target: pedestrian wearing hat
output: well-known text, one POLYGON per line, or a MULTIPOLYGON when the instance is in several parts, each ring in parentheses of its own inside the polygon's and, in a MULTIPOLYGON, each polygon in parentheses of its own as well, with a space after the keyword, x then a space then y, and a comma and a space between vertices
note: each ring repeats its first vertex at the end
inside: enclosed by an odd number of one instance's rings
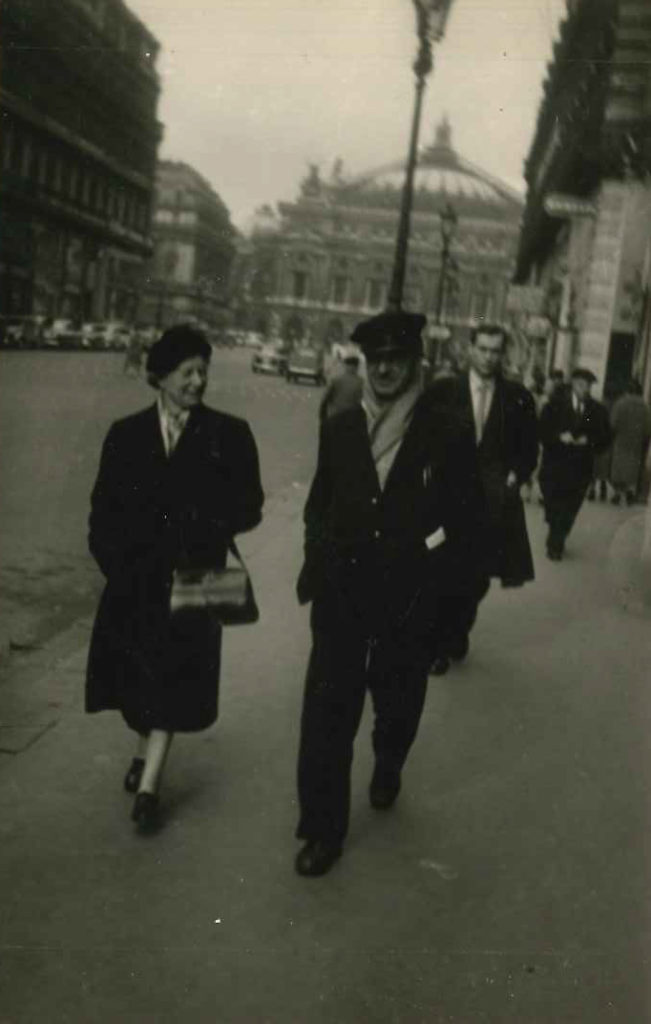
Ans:
POLYGON ((563 558, 566 540, 576 519, 593 477, 595 456, 607 450, 612 438, 607 409, 590 396, 590 389, 596 378, 590 370, 579 368, 572 373, 570 389, 561 389, 542 411, 539 426, 543 455, 539 478, 545 507, 545 515, 549 530, 547 540, 547 556, 555 562, 563 558))
POLYGON ((482 496, 473 441, 468 429, 446 410, 436 408, 422 392, 420 371, 422 315, 387 312, 359 325, 352 334, 366 357, 367 375, 361 403, 322 422, 317 469, 305 508, 305 558, 297 586, 300 603, 311 602, 312 647, 306 675, 298 762, 299 820, 296 836, 305 842, 294 865, 301 876, 321 875, 330 869, 341 853, 348 826, 353 746, 368 688, 375 712, 373 736, 375 767, 370 787, 370 804, 379 811, 391 808, 400 791, 402 769, 417 732, 425 697, 431 652, 431 618, 440 594, 449 592, 453 585, 471 587, 482 536, 482 496))
POLYGON ((445 674, 452 660, 463 660, 469 650, 469 634, 476 618, 479 604, 489 590, 491 577, 500 579, 504 587, 521 586, 535 577, 520 488, 528 482, 536 467, 538 456, 537 421, 533 396, 523 385, 502 375, 502 366, 508 339, 506 330, 502 326, 485 324, 473 329, 468 351, 469 370, 459 377, 433 382, 430 393, 435 402, 454 411, 468 422, 475 440, 484 492, 489 512, 488 558, 474 594, 468 595, 451 592, 446 603, 447 635, 439 636, 439 650, 435 652, 432 668, 433 674, 445 674))
POLYGON ((92 492, 89 537, 90 550, 106 579, 92 635, 87 668, 86 711, 119 710, 137 740, 136 754, 123 783, 128 792, 137 793, 132 816, 141 830, 152 830, 158 823, 160 781, 174 732, 194 732, 208 728, 217 719, 221 632, 217 626, 198 616, 180 625, 169 616, 173 569, 219 567, 225 565, 228 543, 234 534, 251 529, 260 521, 263 500, 256 445, 247 422, 203 405, 211 348, 202 333, 191 326, 177 326, 167 330, 149 351, 146 368, 150 384, 159 391, 155 405, 112 424, 103 446, 98 475, 92 492))

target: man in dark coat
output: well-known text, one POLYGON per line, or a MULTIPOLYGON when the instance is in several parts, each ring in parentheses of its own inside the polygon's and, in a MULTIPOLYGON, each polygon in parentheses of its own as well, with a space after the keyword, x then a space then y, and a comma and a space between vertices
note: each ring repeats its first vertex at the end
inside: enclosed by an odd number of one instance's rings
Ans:
POLYGON ((358 325, 353 335, 367 359, 367 380, 362 404, 323 421, 317 468, 305 509, 305 561, 297 584, 300 602, 312 601, 311 623, 313 640, 305 687, 298 768, 300 817, 296 836, 306 841, 295 862, 299 875, 325 874, 340 854, 348 825, 353 746, 367 689, 371 691, 375 712, 373 739, 376 763, 370 790, 371 804, 378 809, 390 808, 399 793, 402 768, 418 728, 425 697, 430 656, 431 614, 441 594, 474 587, 485 524, 476 455, 471 434, 452 412, 435 407, 422 393, 420 382, 421 331, 426 319, 416 314, 386 313, 358 325))
POLYGON ((475 437, 482 481, 489 512, 488 562, 474 594, 467 596, 451 594, 447 603, 447 636, 440 637, 432 668, 436 675, 447 671, 451 658, 462 659, 468 651, 470 631, 475 620, 479 603, 488 591, 491 577, 499 578, 504 586, 520 586, 535 577, 520 489, 535 470, 538 454, 537 425, 534 401, 529 391, 518 382, 504 378, 501 371, 508 335, 502 326, 484 325, 473 329, 469 350, 469 371, 458 377, 433 382, 430 391, 433 400, 442 406, 454 410, 468 422, 475 437))
POLYGON ((571 387, 560 390, 542 411, 540 421, 540 437, 543 448, 543 455, 539 479, 544 501, 546 520, 548 524, 547 553, 550 560, 559 561, 563 557, 566 539, 571 530, 592 480, 595 456, 606 450, 611 443, 612 435, 607 411, 603 405, 590 397, 590 389, 596 378, 590 369, 576 368, 572 374, 571 387))
POLYGON ((92 494, 88 546, 106 579, 93 631, 88 660, 86 691, 86 711, 120 710, 128 726, 139 735, 138 753, 124 782, 129 791, 139 791, 134 815, 139 824, 152 825, 157 815, 157 789, 173 732, 205 730, 217 719, 221 630, 200 614, 180 624, 170 617, 170 593, 174 568, 212 569, 225 565, 228 543, 235 533, 251 529, 260 521, 263 497, 255 442, 247 422, 202 405, 211 347, 198 330, 181 325, 166 331, 149 352, 147 367, 150 381, 160 391, 157 403, 112 425, 104 442, 98 474, 92 494))

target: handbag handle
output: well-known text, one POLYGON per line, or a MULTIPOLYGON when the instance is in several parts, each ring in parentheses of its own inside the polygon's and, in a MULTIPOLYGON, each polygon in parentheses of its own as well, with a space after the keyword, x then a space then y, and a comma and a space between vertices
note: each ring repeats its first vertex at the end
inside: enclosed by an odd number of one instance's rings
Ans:
POLYGON ((239 550, 235 541, 234 537, 231 537, 228 544, 228 551, 230 551, 239 562, 242 567, 248 574, 248 570, 245 562, 239 550))

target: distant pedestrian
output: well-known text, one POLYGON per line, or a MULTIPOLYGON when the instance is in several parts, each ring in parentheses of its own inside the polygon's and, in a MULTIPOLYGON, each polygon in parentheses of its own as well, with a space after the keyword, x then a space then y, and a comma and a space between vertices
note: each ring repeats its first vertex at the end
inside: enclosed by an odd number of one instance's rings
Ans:
POLYGON ((611 424, 613 431, 612 459, 610 473, 610 479, 615 492, 612 499, 614 504, 619 504, 624 497, 628 505, 632 505, 638 496, 642 472, 651 436, 651 410, 642 396, 642 389, 637 381, 631 380, 625 393, 614 403, 611 413, 611 424))
POLYGON ((260 520, 263 500, 255 441, 246 422, 202 405, 212 347, 198 329, 180 325, 167 330, 148 352, 147 374, 159 397, 153 406, 113 423, 104 442, 98 474, 92 494, 89 536, 89 548, 106 579, 92 635, 87 670, 86 709, 90 712, 116 708, 138 737, 137 752, 124 781, 126 790, 137 794, 132 816, 141 829, 149 830, 157 825, 161 776, 173 734, 207 729, 217 719, 221 629, 200 615, 181 625, 170 617, 171 582, 174 568, 206 569, 225 565, 228 544, 234 534, 253 528, 260 520))
POLYGON ((358 406, 362 399, 363 383, 359 373, 360 359, 360 352, 356 346, 351 345, 342 349, 340 356, 340 361, 337 371, 330 381, 321 402, 319 415, 321 421, 348 409, 358 406))
POLYGON ((401 772, 418 728, 426 694, 434 607, 452 590, 470 589, 482 559, 483 501, 471 431, 422 392, 420 371, 422 315, 388 312, 357 325, 353 337, 362 347, 368 364, 363 403, 323 421, 317 468, 305 509, 305 559, 297 587, 300 603, 312 602, 312 646, 305 686, 298 767, 300 817, 296 836, 305 842, 295 862, 298 874, 312 876, 327 873, 341 853, 348 826, 353 745, 368 688, 376 711, 373 738, 375 763, 369 798, 375 810, 391 808, 401 788, 401 772))
POLYGON ((520 489, 529 479, 536 465, 538 450, 536 414, 532 395, 521 383, 505 378, 501 372, 507 341, 507 331, 500 326, 487 324, 474 328, 468 352, 470 369, 459 377, 435 382, 430 390, 433 400, 463 417, 471 427, 475 437, 482 481, 489 512, 488 562, 473 594, 459 596, 451 592, 447 605, 448 629, 431 666, 434 674, 444 674, 450 666, 450 660, 462 660, 469 650, 469 635, 476 618, 479 604, 489 590, 491 577, 499 578, 504 587, 520 586, 535 578, 520 489))
POLYGON ((572 528, 592 480, 595 456, 607 449, 611 440, 611 431, 605 406, 590 397, 590 389, 596 378, 590 370, 578 368, 572 373, 571 388, 561 390, 543 410, 540 421, 540 436, 543 447, 543 455, 540 478, 548 527, 547 553, 550 560, 559 561, 563 557, 566 539, 572 528))
POLYGON ((134 329, 129 339, 124 361, 123 369, 124 373, 130 376, 139 376, 142 367, 143 357, 145 348, 142 339, 138 330, 134 329))

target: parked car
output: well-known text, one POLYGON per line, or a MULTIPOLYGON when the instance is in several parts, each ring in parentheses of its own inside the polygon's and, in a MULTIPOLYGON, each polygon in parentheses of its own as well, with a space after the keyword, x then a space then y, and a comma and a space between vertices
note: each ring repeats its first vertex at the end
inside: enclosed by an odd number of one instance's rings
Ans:
POLYGON ((283 375, 286 371, 287 367, 287 355, 276 345, 266 343, 260 346, 258 350, 254 352, 251 363, 251 368, 254 373, 267 373, 283 375))
POLYGON ((72 319, 56 318, 44 326, 43 331, 43 340, 46 346, 51 347, 62 347, 67 348, 82 347, 83 343, 82 327, 80 322, 72 319))
POLYGON ((8 348, 38 348, 42 343, 42 337, 43 327, 47 318, 43 315, 36 315, 0 316, 0 346, 8 348))
POLYGON ((286 377, 288 381, 295 381, 308 380, 317 385, 323 385, 325 381, 324 359, 322 351, 307 347, 293 350, 287 363, 286 377))
POLYGON ((82 326, 83 342, 83 347, 98 349, 114 349, 123 350, 128 347, 132 334, 132 328, 120 321, 100 321, 87 323, 82 326))

